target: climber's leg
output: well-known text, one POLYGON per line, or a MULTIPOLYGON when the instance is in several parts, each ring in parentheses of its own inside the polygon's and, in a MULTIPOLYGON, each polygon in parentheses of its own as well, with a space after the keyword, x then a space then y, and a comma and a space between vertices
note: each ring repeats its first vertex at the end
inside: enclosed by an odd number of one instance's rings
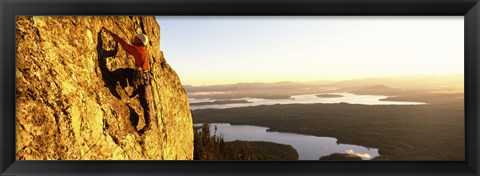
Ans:
POLYGON ((142 72, 137 70, 134 70, 131 74, 131 80, 130 80, 132 84, 131 84, 134 89, 134 90, 130 96, 130 98, 132 98, 138 94, 139 92, 140 94, 140 90, 144 83, 142 76, 142 72))
POLYGON ((149 127, 151 122, 151 114, 149 96, 150 98, 150 89, 149 85, 143 85, 139 87, 139 97, 141 105, 144 110, 145 123, 146 127, 149 127))
POLYGON ((131 98, 135 97, 139 92, 139 88, 136 86, 134 86, 134 92, 133 90, 132 95, 128 96, 131 98))

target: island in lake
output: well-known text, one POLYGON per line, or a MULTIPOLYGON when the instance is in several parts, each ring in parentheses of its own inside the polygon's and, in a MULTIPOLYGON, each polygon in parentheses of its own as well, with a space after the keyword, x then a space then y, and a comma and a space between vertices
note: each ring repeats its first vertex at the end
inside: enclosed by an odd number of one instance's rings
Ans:
POLYGON ((318 96, 316 97, 323 98, 334 98, 345 97, 343 95, 335 94, 320 94, 315 96, 318 96))

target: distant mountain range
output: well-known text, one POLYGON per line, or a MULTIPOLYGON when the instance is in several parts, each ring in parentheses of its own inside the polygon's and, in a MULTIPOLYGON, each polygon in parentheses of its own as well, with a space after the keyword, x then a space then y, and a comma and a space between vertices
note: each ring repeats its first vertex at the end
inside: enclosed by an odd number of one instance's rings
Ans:
POLYGON ((403 89, 434 89, 450 87, 460 88, 463 89, 464 78, 464 74, 453 74, 455 75, 439 76, 411 76, 391 77, 387 77, 371 78, 348 80, 335 82, 327 85, 334 87, 352 87, 370 85, 384 85, 390 87, 398 88, 403 89))
POLYGON ((392 77, 370 78, 339 81, 335 82, 327 81, 295 82, 291 81, 268 83, 243 83, 219 85, 198 86, 184 85, 184 87, 189 96, 195 98, 219 98, 221 99, 249 97, 266 98, 287 98, 293 95, 316 93, 349 92, 357 94, 372 95, 397 95, 414 92, 452 91, 459 91, 463 92, 464 84, 464 79, 462 74, 442 76, 414 76, 392 77), (197 92, 222 92, 222 94, 194 94, 197 92))

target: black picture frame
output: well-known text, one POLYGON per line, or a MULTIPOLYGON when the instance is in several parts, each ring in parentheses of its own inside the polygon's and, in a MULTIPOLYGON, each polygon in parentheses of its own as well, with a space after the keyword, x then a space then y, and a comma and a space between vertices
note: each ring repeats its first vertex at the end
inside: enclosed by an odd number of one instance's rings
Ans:
POLYGON ((87 0, 15 0, 0 0, 0 7, 1 14, 0 33, 1 44, 0 49, 1 56, 0 63, 1 72, 0 89, 0 96, 1 102, 0 113, 0 172, 2 176, 13 175, 393 175, 449 175, 478 176, 480 172, 479 129, 479 79, 480 9, 479 0, 275 0, 160 0, 156 1, 148 0, 107 0, 103 1, 87 0), (16 15, 231 15, 235 16, 244 15, 338 15, 342 16, 357 15, 375 16, 379 15, 394 16, 392 15, 409 16, 415 15, 424 16, 464 16, 465 32, 465 120, 466 156, 465 161, 339 161, 182 161, 15 161, 15 19, 16 15))

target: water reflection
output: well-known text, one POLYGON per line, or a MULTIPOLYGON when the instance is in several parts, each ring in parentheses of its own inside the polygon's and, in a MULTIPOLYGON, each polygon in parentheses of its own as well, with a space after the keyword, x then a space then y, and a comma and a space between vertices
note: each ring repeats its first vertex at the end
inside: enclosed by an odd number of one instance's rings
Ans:
MULTIPOLYGON (((355 154, 365 160, 371 159, 377 156, 379 156, 378 149, 374 148, 367 148, 362 146, 343 144, 337 144, 337 139, 329 137, 321 137, 291 133, 277 132, 269 132, 267 127, 244 125, 232 125, 225 123, 211 123, 210 128, 212 137, 215 130, 215 126, 217 126, 217 135, 223 135, 225 141, 243 140, 244 141, 268 141, 283 144, 287 144, 292 146, 297 150, 300 160, 317 160, 322 156, 326 156, 335 153, 344 153, 355 154)), ((203 124, 194 124, 194 126, 200 126, 203 124)))
MULTIPOLYGON (((426 103, 418 102, 394 101, 379 101, 389 96, 373 95, 358 95, 351 93, 341 92, 343 93, 328 93, 330 94, 341 95, 341 97, 331 97, 327 98, 321 97, 317 97, 318 94, 309 94, 292 96, 291 98, 287 99, 270 99, 252 98, 248 98, 232 99, 235 100, 245 100, 252 103, 243 103, 221 104, 197 105, 190 105, 191 110, 202 109, 222 109, 227 108, 242 107, 263 105, 286 104, 301 104, 324 103, 340 103, 342 102, 352 104, 377 105, 420 105, 426 103)), ((201 99, 189 98, 190 103, 213 102, 216 100, 208 99, 201 99)))

